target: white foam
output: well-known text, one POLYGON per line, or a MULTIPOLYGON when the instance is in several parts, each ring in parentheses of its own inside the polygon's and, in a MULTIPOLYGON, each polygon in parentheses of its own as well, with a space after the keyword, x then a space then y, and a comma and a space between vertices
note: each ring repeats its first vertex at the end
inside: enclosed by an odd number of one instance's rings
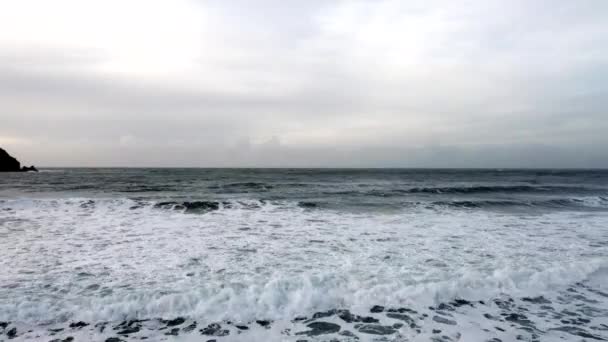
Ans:
POLYGON ((306 210, 287 202, 242 202, 204 214, 186 214, 182 211, 154 208, 152 201, 141 207, 133 200, 72 198, 39 200, 29 199, 0 201, 0 319, 33 324, 64 320, 109 321, 138 318, 188 316, 210 321, 220 320, 245 321, 263 318, 281 321, 331 308, 348 308, 356 312, 366 312, 372 305, 424 307, 455 298, 488 299, 504 293, 514 296, 532 296, 556 292, 574 283, 592 277, 607 280, 608 234, 605 229, 608 217, 605 213, 557 213, 541 215, 511 215, 478 211, 474 212, 409 208, 400 213, 382 214, 375 213, 357 214, 319 210, 306 210))

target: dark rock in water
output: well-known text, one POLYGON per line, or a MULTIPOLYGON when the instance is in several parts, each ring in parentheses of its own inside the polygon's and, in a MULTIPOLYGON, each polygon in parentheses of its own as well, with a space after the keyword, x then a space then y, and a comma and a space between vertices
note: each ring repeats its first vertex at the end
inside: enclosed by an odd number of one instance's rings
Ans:
POLYGON ((581 328, 577 327, 569 326, 565 326, 563 327, 553 328, 548 330, 567 332, 566 333, 573 335, 591 339, 598 340, 605 340, 604 338, 594 335, 581 328))
POLYGON ((486 341, 487 342, 502 342, 502 340, 498 338, 493 338, 486 341))
POLYGON ((128 326, 122 330, 117 333, 121 335, 126 335, 138 332, 140 331, 140 326, 128 326))
POLYGON ((172 336, 177 336, 179 334, 179 330, 181 329, 177 328, 174 328, 169 331, 170 332, 165 333, 165 335, 172 336))
POLYGON ((229 330, 223 329, 222 329, 220 325, 216 323, 211 323, 213 324, 209 324, 206 328, 200 329, 200 333, 204 335, 213 336, 225 336, 229 335, 229 330))
MULTIPOLYGON (((387 312, 392 313, 410 313, 415 314, 418 312, 412 309, 402 307, 400 308, 391 308, 387 310, 387 312)), ((431 309, 434 310, 434 309, 435 308, 431 309)))
POLYGON ((8 322, 0 321, 0 327, 4 329, 7 327, 8 327, 8 326, 10 322, 8 322))
POLYGON ((373 317, 365 316, 361 316, 352 314, 350 311, 346 310, 339 310, 337 313, 338 317, 339 317, 343 320, 348 323, 360 322, 365 323, 375 323, 379 322, 379 320, 373 317))
POLYGON ((361 333, 377 335, 388 335, 396 333, 396 331, 393 327, 389 326, 384 326, 376 324, 360 324, 355 326, 356 329, 361 333))
POLYGON ((81 328, 89 325, 88 323, 81 321, 77 322, 74 322, 69 324, 69 327, 74 329, 77 328, 81 328))
POLYGON ((524 301, 536 304, 549 304, 552 302, 542 296, 537 296, 539 297, 526 297, 522 298, 522 301, 524 301))
POLYGON ((197 328, 197 322, 195 321, 193 322, 189 325, 181 330, 185 331, 183 332, 190 332, 197 328))
POLYGON ((20 162, 9 154, 4 149, 0 148, 0 172, 20 172, 33 171, 37 172, 38 171, 34 166, 28 167, 21 167, 20 162))
POLYGON ((265 320, 256 320, 256 323, 260 325, 261 326, 266 327, 270 325, 271 323, 271 321, 265 320))
POLYGON ((415 321, 409 316, 405 314, 393 313, 388 313, 386 316, 390 318, 400 320, 405 322, 408 324, 415 324, 415 321))
POLYGON ((13 337, 17 336, 17 328, 13 327, 14 328, 6 332, 6 336, 8 336, 8 338, 15 338, 13 337))
POLYGON ((328 317, 337 314, 337 310, 333 309, 323 312, 318 312, 313 315, 313 319, 328 317))
POLYGON ((314 322, 307 325, 310 330, 301 332, 297 332, 296 335, 300 335, 315 336, 326 334, 336 333, 340 331, 340 326, 336 324, 327 322, 314 322))
POLYGON ((460 307, 466 305, 473 307, 474 307, 473 303, 469 301, 462 299, 455 299, 449 304, 455 307, 460 307))
POLYGON ((435 315, 434 317, 433 315, 433 321, 436 321, 434 322, 450 325, 455 325, 457 324, 456 321, 448 319, 447 318, 435 315))
POLYGON ((432 332, 433 334, 437 334, 441 333, 441 330, 437 329, 433 329, 432 332))
POLYGON ((74 341, 74 338, 71 336, 69 336, 64 339, 55 339, 48 342, 70 342, 74 341))
POLYGON ((185 319, 181 317, 177 317, 177 318, 171 320, 163 321, 167 326, 175 326, 183 324, 185 321, 185 319))
POLYGON ((121 339, 116 337, 110 337, 105 340, 105 342, 123 342, 125 341, 121 339))
POLYGON ((376 306, 373 306, 370 310, 371 313, 379 313, 383 312, 385 308, 382 306, 374 305, 376 306))
POLYGON ((454 308, 450 305, 444 303, 440 303, 437 307, 436 310, 447 311, 454 311, 454 308))
POLYGON ((235 325, 236 328, 240 330, 249 330, 249 327, 248 327, 244 325, 235 325))
POLYGON ((14 336, 15 338, 17 334, 17 330, 16 327, 13 327, 13 328, 9 330, 6 334, 9 338, 10 339, 14 338, 14 336))
POLYGON ((519 325, 528 327, 532 326, 532 323, 525 315, 516 313, 511 313, 505 316, 505 320, 519 325))
POLYGON ((345 330, 340 332, 339 331, 339 335, 353 338, 355 340, 359 340, 358 336, 351 332, 352 331, 345 330))

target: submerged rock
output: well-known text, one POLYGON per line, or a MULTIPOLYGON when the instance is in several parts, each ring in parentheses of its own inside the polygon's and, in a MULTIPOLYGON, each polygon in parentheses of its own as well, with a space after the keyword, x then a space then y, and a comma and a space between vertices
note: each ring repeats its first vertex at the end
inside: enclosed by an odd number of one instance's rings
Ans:
POLYGON ((14 327, 11 329, 6 333, 9 338, 12 339, 12 338, 16 337, 17 333, 17 331, 16 327, 14 327))
POLYGON ((74 329, 79 328, 81 328, 89 325, 88 323, 81 321, 77 321, 79 322, 73 322, 69 324, 69 327, 74 329))
POLYGON ((170 320, 164 321, 164 323, 168 326, 175 326, 183 324, 185 321, 185 319, 181 317, 177 317, 177 318, 170 320))
POLYGON ((433 321, 436 321, 434 322, 450 325, 457 325, 456 321, 448 319, 444 317, 435 315, 434 317, 433 315, 433 321))
POLYGON ((307 325, 310 330, 301 332, 297 332, 296 335, 300 335, 315 336, 326 334, 336 333, 340 331, 341 327, 337 324, 326 322, 314 322, 307 325))
POLYGON ((386 326, 375 324, 359 324, 361 325, 356 325, 355 328, 361 333, 377 335, 388 335, 396 333, 396 329, 391 326, 386 326))
POLYGON ((216 323, 211 323, 213 324, 209 324, 206 328, 200 329, 200 333, 204 335, 213 336, 225 336, 229 335, 229 330, 223 329, 222 329, 220 325, 216 323))
POLYGON ((383 312, 385 308, 382 306, 374 305, 376 306, 373 306, 370 310, 371 313, 379 313, 383 312))

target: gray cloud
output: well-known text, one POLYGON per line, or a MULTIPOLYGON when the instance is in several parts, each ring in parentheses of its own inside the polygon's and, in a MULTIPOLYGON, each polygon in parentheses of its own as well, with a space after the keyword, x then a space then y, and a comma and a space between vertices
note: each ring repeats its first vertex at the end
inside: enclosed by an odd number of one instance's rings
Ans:
MULTIPOLYGON (((161 1, 145 2, 124 10, 125 20, 106 27, 103 13, 112 13, 119 4, 110 1, 98 8, 100 19, 84 11, 55 13, 67 24, 65 30, 55 22, 23 22, 29 9, 13 4, 0 4, 0 12, 14 15, 0 18, 0 36, 0 143, 27 162, 43 165, 204 166, 494 167, 608 167, 608 139, 606 135, 608 28, 605 24, 606 1, 587 1, 575 4, 564 1, 499 1, 454 3, 441 1, 404 3, 400 1, 300 2, 297 9, 282 1, 249 2, 181 1, 170 4, 161 1), (126 19, 136 14, 142 17, 140 26, 135 27, 126 19), (166 18, 166 27, 156 24, 166 18), (71 29, 78 24, 82 29, 76 32, 71 29)), ((55 7, 74 5, 68 0, 61 0, 55 7)))

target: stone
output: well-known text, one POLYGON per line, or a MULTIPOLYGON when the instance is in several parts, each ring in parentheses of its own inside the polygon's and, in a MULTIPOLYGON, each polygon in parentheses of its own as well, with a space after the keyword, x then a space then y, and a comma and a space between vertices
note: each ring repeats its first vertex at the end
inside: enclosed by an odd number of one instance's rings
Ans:
POLYGON ((301 332, 297 332, 296 335, 300 335, 315 336, 326 334, 336 333, 340 331, 341 327, 337 324, 326 322, 314 322, 307 325, 310 330, 301 332))
POLYGON ((177 318, 170 320, 164 321, 164 324, 165 322, 167 326, 175 326, 183 324, 185 321, 185 319, 181 317, 177 317, 177 318))
POLYGON ((190 332, 197 328, 197 322, 195 321, 193 322, 189 325, 181 330, 185 331, 183 332, 190 332))
POLYGON ((396 331, 393 327, 389 326, 385 326, 377 324, 363 324, 355 326, 356 328, 360 333, 378 335, 388 335, 396 333, 396 331))
POLYGON ((374 305, 376 306, 373 306, 370 310, 371 313, 379 313, 383 312, 385 308, 382 306, 374 305))
POLYGON ((456 321, 448 319, 444 317, 435 315, 434 317, 433 315, 433 321, 437 322, 438 323, 449 325, 455 325, 457 324, 456 321))
POLYGON ((77 321, 79 322, 73 322, 69 324, 69 327, 74 329, 79 328, 81 328, 89 325, 88 323, 81 321, 77 321))
POLYGON ((105 342, 123 342, 125 341, 121 339, 116 337, 110 337, 105 340, 105 342))
POLYGON ((256 320, 256 323, 260 325, 261 326, 266 327, 270 325, 271 323, 271 321, 267 320, 256 320))
POLYGON ((222 329, 220 325, 216 323, 211 323, 213 324, 210 324, 206 327, 200 330, 200 333, 204 335, 213 336, 225 336, 229 335, 229 330, 223 329, 222 329))

